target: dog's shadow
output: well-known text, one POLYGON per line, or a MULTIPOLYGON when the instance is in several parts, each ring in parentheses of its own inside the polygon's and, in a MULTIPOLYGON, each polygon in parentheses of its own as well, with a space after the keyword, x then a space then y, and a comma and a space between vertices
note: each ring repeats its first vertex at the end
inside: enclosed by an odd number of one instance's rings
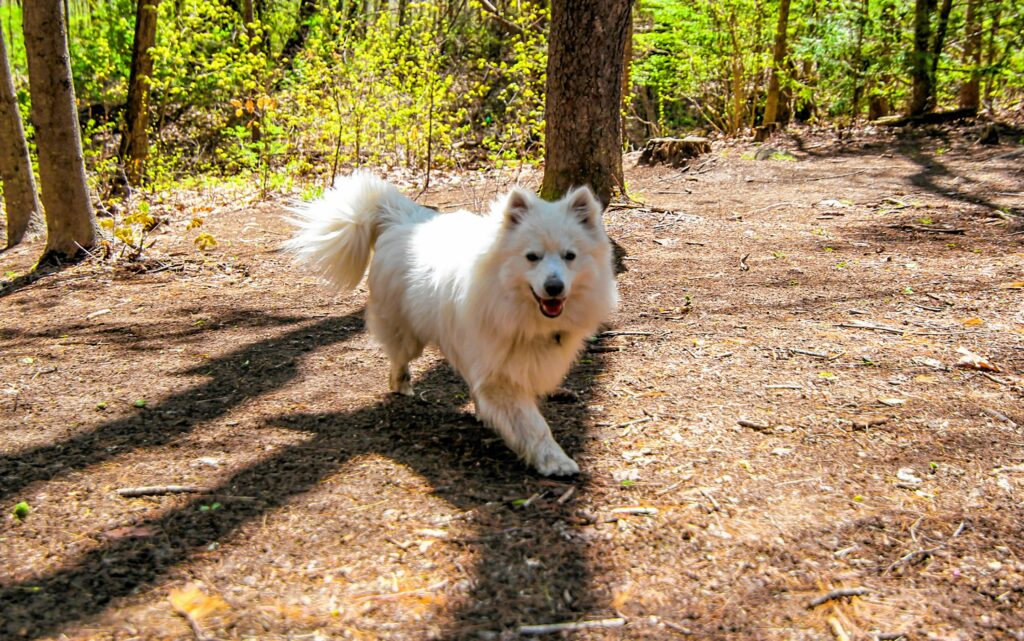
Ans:
MULTIPOLYGON (((429 401, 393 397, 350 412, 286 413, 268 421, 309 435, 234 473, 210 493, 224 496, 225 508, 214 517, 199 508, 210 501, 204 496, 135 525, 144 536, 103 541, 77 559, 50 572, 0 586, 0 620, 21 638, 35 638, 59 632, 63 626, 103 611, 112 600, 160 585, 176 567, 200 555, 208 557, 212 544, 231 538, 243 525, 286 505, 293 497, 309 491, 361 454, 378 454, 414 470, 431 484, 434 494, 463 511, 490 504, 484 520, 473 522, 476 568, 467 568, 470 578, 442 637, 449 639, 476 638, 481 630, 500 632, 524 623, 559 621, 605 613, 589 586, 590 571, 583 541, 571 535, 574 501, 559 504, 550 496, 525 510, 508 503, 507 497, 546 493, 551 487, 523 464, 491 433, 478 424, 454 399, 465 392, 465 385, 447 365, 438 364, 413 379, 419 393, 429 401), (229 497, 255 498, 236 501, 229 497)), ((220 401, 184 428, 163 409, 191 407, 225 385, 248 390, 247 398, 278 388, 295 376, 296 360, 317 347, 348 340, 353 334, 352 317, 317 322, 206 363, 203 368, 214 380, 170 397, 147 412, 147 419, 136 423, 124 418, 99 426, 88 437, 45 448, 55 460, 66 456, 63 472, 108 458, 104 435, 117 438, 122 456, 127 449, 164 443, 178 434, 229 411, 231 401, 220 401), (291 364, 267 378, 253 365, 290 358, 291 364), (140 434, 122 435, 133 426, 140 434), (296 345, 298 335, 307 342, 296 345)), ((596 353, 572 371, 566 385, 579 391, 581 400, 570 405, 549 403, 545 409, 557 439, 572 457, 584 452, 589 382, 604 364, 596 353)), ((588 491, 586 476, 575 480, 576 499, 588 491)), ((0 473, 15 466, 17 456, 0 459, 0 473)))

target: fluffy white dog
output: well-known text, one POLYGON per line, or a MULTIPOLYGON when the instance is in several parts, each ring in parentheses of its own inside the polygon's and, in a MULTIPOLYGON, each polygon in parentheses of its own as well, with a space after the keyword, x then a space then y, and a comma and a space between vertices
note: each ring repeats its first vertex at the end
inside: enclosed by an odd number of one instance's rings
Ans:
POLYGON ((367 173, 357 173, 341 180, 321 198, 296 209, 298 233, 286 246, 308 265, 340 289, 355 288, 369 264, 367 318, 369 330, 380 341, 391 360, 390 390, 412 395, 409 364, 429 344, 436 345, 469 385, 478 418, 500 434, 509 447, 545 476, 577 474, 579 467, 557 444, 537 405, 537 398, 557 388, 587 338, 614 309, 617 301, 610 242, 602 226, 602 208, 588 187, 574 189, 558 202, 548 202, 518 187, 493 205, 489 216, 462 211, 443 215, 402 195, 395 187, 367 173))

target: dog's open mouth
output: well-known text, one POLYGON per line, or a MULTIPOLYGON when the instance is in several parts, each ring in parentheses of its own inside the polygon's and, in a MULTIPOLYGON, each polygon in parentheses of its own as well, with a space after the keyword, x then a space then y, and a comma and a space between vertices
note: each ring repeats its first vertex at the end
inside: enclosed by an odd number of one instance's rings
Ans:
POLYGON ((531 288, 531 292, 539 304, 541 313, 548 318, 556 318, 562 313, 565 302, 565 298, 542 298, 536 295, 531 288))

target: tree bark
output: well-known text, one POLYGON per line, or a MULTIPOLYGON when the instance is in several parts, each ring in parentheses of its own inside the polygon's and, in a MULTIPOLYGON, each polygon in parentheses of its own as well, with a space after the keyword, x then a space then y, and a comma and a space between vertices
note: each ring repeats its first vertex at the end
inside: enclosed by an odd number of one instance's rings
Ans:
POLYGON ((1001 10, 1002 8, 1001 3, 995 2, 992 14, 992 18, 989 31, 989 38, 986 65, 989 71, 986 75, 986 79, 984 93, 984 102, 991 107, 991 99, 994 81, 996 75, 991 72, 999 51, 998 34, 1000 28, 1001 10))
POLYGON ((942 51, 945 41, 952 5, 952 0, 943 0, 940 10, 934 39, 931 51, 931 61, 930 74, 932 86, 932 95, 928 105, 930 110, 936 106, 936 97, 935 87, 937 80, 937 70, 942 51))
POLYGON ((8 59, 2 27, 0 30, 0 137, 4 142, 0 147, 0 178, 3 182, 7 224, 6 247, 10 248, 20 243, 29 228, 38 218, 40 207, 36 191, 32 167, 8 59))
POLYGON ((159 0, 137 0, 137 10, 124 130, 121 139, 119 150, 119 158, 129 184, 137 185, 142 182, 149 148, 148 137, 150 84, 153 71, 153 59, 150 50, 155 46, 159 0))
POLYGON ((34 0, 23 4, 23 24, 32 106, 31 113, 38 153, 42 203, 44 207, 47 225, 47 242, 41 262, 54 258, 72 260, 81 257, 82 250, 91 248, 96 243, 96 231, 86 178, 64 20, 61 0, 34 0))
POLYGON ((869 0, 862 0, 860 13, 858 17, 855 51, 853 64, 855 76, 851 103, 851 120, 856 123, 860 113, 860 103, 864 91, 866 66, 863 54, 863 44, 867 21, 869 17, 869 0))
POLYGON ((779 15, 773 53, 773 64, 770 70, 769 83, 765 111, 763 119, 764 124, 774 123, 777 117, 780 93, 780 82, 779 78, 780 70, 784 63, 786 55, 787 41, 788 20, 790 5, 790 0, 780 0, 779 15))
POLYGON ((558 198, 573 186, 589 185, 604 205, 609 203, 614 193, 623 191, 621 118, 623 62, 633 0, 552 0, 547 70, 546 101, 546 146, 545 169, 541 195, 548 200, 558 198))
POLYGON ((959 107, 962 108, 978 110, 980 105, 980 70, 982 54, 982 27, 978 9, 979 0, 968 0, 965 22, 965 36, 964 59, 965 64, 971 67, 970 78, 962 85, 959 96, 959 107))
POLYGON ((908 115, 915 116, 922 114, 929 110, 934 89, 931 73, 930 47, 931 35, 931 16, 936 7, 936 0, 915 0, 914 48, 912 54, 912 95, 908 115))

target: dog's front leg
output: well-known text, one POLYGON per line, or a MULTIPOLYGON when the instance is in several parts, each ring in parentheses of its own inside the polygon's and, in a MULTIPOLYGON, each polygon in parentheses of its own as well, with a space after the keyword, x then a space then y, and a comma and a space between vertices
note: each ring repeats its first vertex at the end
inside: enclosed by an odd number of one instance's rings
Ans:
POLYGON ((534 399, 528 396, 509 393, 491 389, 474 394, 477 414, 482 421, 501 435, 507 445, 544 476, 577 474, 580 468, 562 449, 554 439, 547 423, 541 414, 534 399))

